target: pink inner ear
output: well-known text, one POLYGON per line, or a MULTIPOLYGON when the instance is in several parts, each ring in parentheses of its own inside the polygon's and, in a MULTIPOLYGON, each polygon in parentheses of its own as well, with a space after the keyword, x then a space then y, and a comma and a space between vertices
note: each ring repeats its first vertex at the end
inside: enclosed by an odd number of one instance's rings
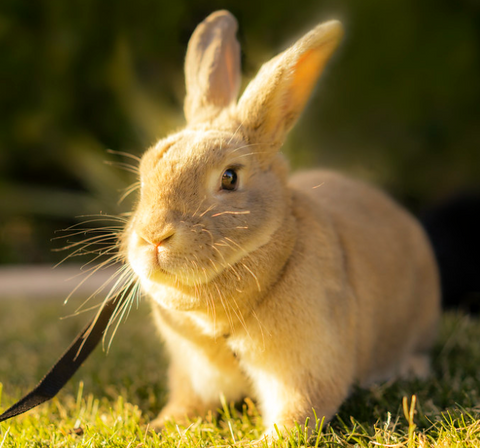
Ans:
POLYGON ((219 53, 216 48, 207 49, 205 60, 211 60, 210 65, 207 66, 209 80, 205 82, 207 98, 203 98, 207 101, 204 106, 208 107, 209 104, 219 107, 226 107, 235 99, 237 95, 239 72, 238 55, 239 51, 235 36, 232 36, 232 39, 224 41, 219 53))
POLYGON ((219 114, 223 108, 227 107, 236 99, 240 82, 240 48, 236 38, 237 22, 231 14, 225 11, 216 11, 198 25, 189 42, 185 63, 186 89, 187 93, 184 108, 186 118, 189 123, 201 122, 210 120, 219 114))
MULTIPOLYGON (((227 74, 228 82, 229 86, 228 87, 229 92, 236 92, 236 83, 237 72, 238 68, 235 59, 235 55, 233 55, 231 51, 227 51, 225 55, 225 62, 227 74)), ((235 98, 231 98, 232 101, 235 98)), ((236 97, 236 93, 234 94, 236 97)))
POLYGON ((300 56, 294 68, 294 74, 290 89, 290 94, 293 110, 298 113, 302 110, 309 97, 318 78, 327 62, 337 45, 336 41, 330 41, 316 48, 308 50, 300 56))

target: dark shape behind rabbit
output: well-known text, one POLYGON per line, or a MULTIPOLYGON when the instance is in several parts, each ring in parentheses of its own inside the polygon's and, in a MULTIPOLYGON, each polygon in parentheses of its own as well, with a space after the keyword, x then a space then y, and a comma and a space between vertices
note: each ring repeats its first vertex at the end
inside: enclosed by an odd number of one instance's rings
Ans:
POLYGON ((431 240, 439 266, 440 272, 443 305, 445 309, 458 308, 468 312, 478 314, 480 310, 480 191, 466 191, 455 195, 432 207, 423 214, 422 221, 431 240))

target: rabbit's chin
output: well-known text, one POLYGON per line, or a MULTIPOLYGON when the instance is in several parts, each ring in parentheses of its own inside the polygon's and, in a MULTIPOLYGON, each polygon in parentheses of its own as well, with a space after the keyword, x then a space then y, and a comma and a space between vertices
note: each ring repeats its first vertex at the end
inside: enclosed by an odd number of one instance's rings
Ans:
POLYGON ((170 284, 170 282, 158 282, 146 279, 142 279, 141 282, 143 290, 156 302, 162 307, 166 309, 182 311, 200 311, 204 309, 205 305, 196 294, 187 294, 180 292, 177 285, 170 284))

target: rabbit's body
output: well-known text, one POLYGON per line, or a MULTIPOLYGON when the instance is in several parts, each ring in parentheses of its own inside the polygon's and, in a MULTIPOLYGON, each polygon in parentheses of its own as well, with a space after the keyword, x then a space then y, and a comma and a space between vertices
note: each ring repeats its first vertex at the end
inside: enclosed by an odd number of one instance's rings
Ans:
POLYGON ((285 135, 301 111, 322 68, 335 47, 341 32, 338 22, 330 22, 312 31, 294 46, 265 65, 236 105, 238 43, 234 40, 235 20, 226 12, 218 12, 206 19, 192 37, 187 55, 187 129, 159 142, 144 155, 140 166, 141 198, 125 235, 129 262, 139 277, 144 290, 153 298, 157 323, 171 357, 169 401, 154 424, 160 428, 167 418, 179 419, 219 407, 221 393, 230 401, 249 395, 257 399, 269 434, 276 435, 272 424, 289 427, 314 415, 332 418, 354 383, 365 385, 397 375, 428 373, 428 352, 433 340, 439 313, 438 280, 431 250, 421 229, 414 219, 385 195, 364 184, 327 171, 313 171, 293 176, 289 185, 287 164, 278 150, 285 135), (193 60, 198 73, 189 67, 193 60))
MULTIPOLYGON (((318 204, 317 209, 322 210, 323 216, 327 215, 340 247, 340 269, 345 271, 345 288, 354 292, 348 307, 354 309, 356 351, 355 360, 355 378, 362 386, 400 373, 424 376, 428 373, 427 364, 417 365, 418 358, 428 359, 428 351, 434 341, 439 314, 439 302, 438 275, 432 251, 421 226, 412 216, 380 191, 366 184, 345 177, 333 172, 323 171, 303 173, 292 178, 291 184, 308 194, 318 204)), ((322 276, 328 267, 322 266, 322 276)), ((320 225, 325 226, 325 220, 320 225)))

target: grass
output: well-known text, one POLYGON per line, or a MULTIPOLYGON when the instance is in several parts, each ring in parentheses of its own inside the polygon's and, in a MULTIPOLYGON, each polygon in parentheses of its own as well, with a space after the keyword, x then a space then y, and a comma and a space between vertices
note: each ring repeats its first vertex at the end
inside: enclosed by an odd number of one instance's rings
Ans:
MULTIPOLYGON (((148 421, 158 413, 166 400, 165 379, 165 363, 146 304, 141 304, 121 327, 108 355, 97 349, 58 396, 51 401, 19 417, 0 424, 0 448, 15 447, 176 447, 216 447, 247 444, 262 434, 261 418, 251 400, 236 406, 225 402, 218 414, 191 421, 187 426, 170 425, 160 436, 148 430, 148 421)), ((401 381, 378 385, 368 390, 355 390, 331 423, 316 422, 316 432, 299 426, 286 438, 274 444, 279 446, 346 447, 480 447, 480 321, 466 316, 450 314, 444 317, 439 340, 433 356, 434 376, 427 381, 401 381)), ((61 300, 37 301, 1 299, 0 304, 0 411, 4 410, 39 381, 84 324, 87 316, 61 320, 57 318, 71 312, 61 306, 61 300)))

